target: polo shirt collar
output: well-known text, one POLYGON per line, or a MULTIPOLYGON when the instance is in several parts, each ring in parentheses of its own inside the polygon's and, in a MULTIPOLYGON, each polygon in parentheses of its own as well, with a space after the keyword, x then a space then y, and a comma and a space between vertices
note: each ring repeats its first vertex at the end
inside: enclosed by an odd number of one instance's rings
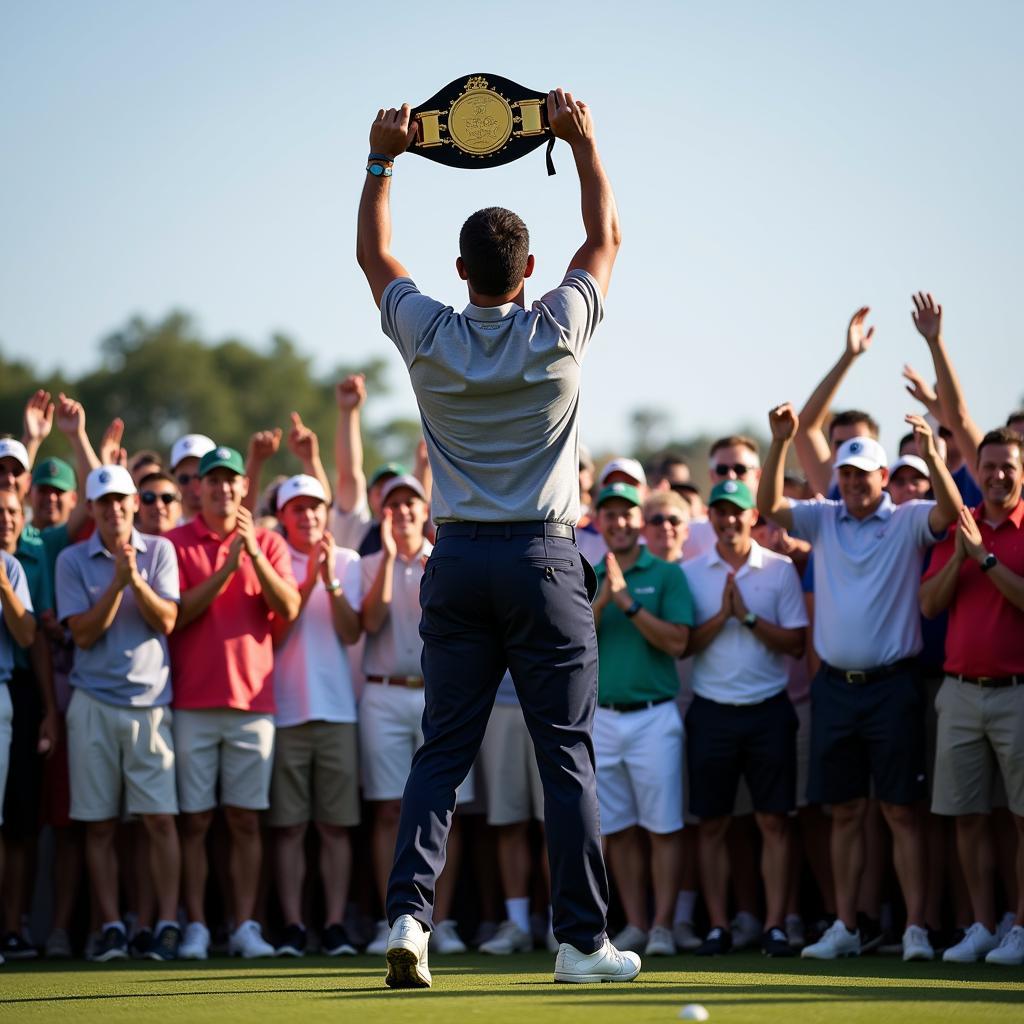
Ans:
MULTIPOLYGON (((755 541, 751 538, 751 547, 746 562, 740 568, 748 568, 753 570, 757 570, 763 568, 764 562, 764 549, 755 541)), ((712 548, 709 560, 709 565, 724 565, 731 571, 733 571, 731 566, 725 562, 718 549, 717 544, 712 548)))
MULTIPOLYGON (((1008 522, 1012 524, 1017 530, 1021 529, 1024 524, 1024 495, 1022 497, 1009 515, 996 529, 1001 528, 1008 522)), ((985 506, 983 501, 971 511, 977 523, 983 523, 985 520, 985 506)))
POLYGON ((646 545, 640 545, 640 552, 636 561, 628 572, 636 570, 643 570, 648 568, 654 564, 655 559, 648 549, 646 545))
POLYGON ((35 562, 41 561, 43 552, 43 547, 41 539, 34 537, 25 537, 24 528, 19 538, 16 546, 15 557, 20 561, 25 559, 35 562))
POLYGON ((200 512, 186 525, 191 529, 196 540, 206 540, 211 539, 220 544, 225 542, 233 535, 234 531, 223 538, 222 538, 206 524, 200 512))
POLYGON ((890 518, 893 514, 895 507, 888 492, 883 491, 882 497, 880 503, 872 513, 864 519, 860 520, 856 520, 850 513, 845 502, 841 498, 839 503, 840 511, 840 519, 847 519, 861 522, 865 522, 872 519, 886 520, 890 518))
POLYGON ((468 303, 463 312, 463 316, 473 320, 491 322, 496 322, 508 318, 518 308, 518 304, 510 302, 498 306, 484 307, 468 303))
MULTIPOLYGON (((90 558, 100 554, 113 558, 112 553, 107 550, 102 541, 98 530, 95 530, 91 536, 86 542, 88 546, 87 551, 90 558)), ((140 552, 144 552, 148 550, 147 545, 142 535, 133 526, 131 535, 130 542, 135 549, 140 552)))

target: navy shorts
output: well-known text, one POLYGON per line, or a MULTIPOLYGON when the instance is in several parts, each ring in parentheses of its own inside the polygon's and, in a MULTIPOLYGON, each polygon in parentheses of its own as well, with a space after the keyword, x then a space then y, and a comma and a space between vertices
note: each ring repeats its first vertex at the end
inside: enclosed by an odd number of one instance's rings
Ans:
POLYGON ((787 814, 795 809, 797 768, 796 741, 798 718, 785 691, 767 700, 751 705, 725 705, 695 695, 685 717, 691 812, 699 818, 715 818, 732 815, 740 776, 744 778, 750 790, 754 811, 764 813, 787 814))
POLYGON ((854 685, 835 672, 823 666, 814 679, 811 690, 811 744, 808 791, 809 803, 836 804, 870 796, 870 781, 874 780, 874 796, 886 803, 907 805, 926 797, 923 698, 916 666, 867 683, 854 685))

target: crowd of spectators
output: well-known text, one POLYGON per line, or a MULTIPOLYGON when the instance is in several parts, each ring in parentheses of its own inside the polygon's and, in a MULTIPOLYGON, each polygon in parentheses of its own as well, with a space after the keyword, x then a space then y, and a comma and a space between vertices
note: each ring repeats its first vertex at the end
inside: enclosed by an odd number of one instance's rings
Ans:
MULTIPOLYGON (((851 317, 844 351, 799 412, 787 402, 769 412, 770 449, 740 434, 716 440, 701 471, 669 453, 643 464, 617 455, 598 468, 581 446, 579 547, 595 568, 600 674, 594 740, 602 831, 614 893, 614 946, 651 956, 718 955, 753 946, 770 955, 831 959, 880 949, 911 959, 1024 965, 1024 412, 986 416, 987 433, 970 416, 942 332, 942 307, 919 293, 912 316, 933 360, 935 386, 907 365, 907 390, 921 406, 892 458, 868 412, 832 410, 844 376, 874 341, 866 308, 851 317)), ((367 388, 358 374, 338 383, 333 479, 325 472, 316 435, 301 421, 253 434, 245 454, 198 433, 181 437, 168 453, 124 451, 132 426, 113 421, 94 452, 80 403, 39 390, 26 401, 22 438, 0 437, 0 792, 4 793, 0 861, 2 958, 201 959, 219 951, 244 956, 384 954, 389 933, 382 911, 406 777, 423 733, 419 583, 431 569, 430 468, 422 442, 410 462, 364 470, 360 419, 367 388), (54 427, 67 438, 75 464, 36 454, 54 427), (284 445, 298 473, 264 482, 264 466, 284 445)), ((555 944, 548 909, 543 796, 528 724, 506 671, 474 769, 462 786, 435 902, 434 952, 509 955, 555 944)), ((567 567, 554 560, 543 569, 554 584, 567 567)))

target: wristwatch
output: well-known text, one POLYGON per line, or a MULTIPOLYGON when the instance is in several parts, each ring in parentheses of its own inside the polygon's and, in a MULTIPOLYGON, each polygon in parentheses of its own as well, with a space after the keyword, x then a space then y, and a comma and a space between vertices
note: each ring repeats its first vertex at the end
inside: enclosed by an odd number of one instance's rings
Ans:
POLYGON ((251 560, 255 562, 262 556, 262 549, 258 548, 252 553, 250 555, 251 560))
POLYGON ((984 559, 979 563, 982 572, 988 572, 998 564, 998 560, 994 553, 988 553, 984 559))
POLYGON ((341 581, 334 577, 326 587, 328 593, 334 594, 340 591, 342 586, 341 581))
POLYGON ((628 618, 634 617, 642 608, 640 602, 634 599, 630 606, 624 610, 624 615, 628 618))
POLYGON ((758 620, 758 616, 749 610, 742 620, 742 625, 751 630, 752 630, 756 627, 758 620))

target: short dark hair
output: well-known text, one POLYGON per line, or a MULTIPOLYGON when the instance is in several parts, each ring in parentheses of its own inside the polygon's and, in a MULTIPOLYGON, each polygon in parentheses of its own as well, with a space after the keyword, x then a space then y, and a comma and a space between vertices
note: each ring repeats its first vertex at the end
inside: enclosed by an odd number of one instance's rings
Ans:
POLYGON ((1024 453, 1024 437, 1019 433, 1007 427, 1001 427, 988 431, 981 440, 978 446, 978 463, 980 464, 982 450, 988 445, 1015 445, 1024 453))
POLYGON ((867 426, 870 436, 877 440, 879 433, 879 426, 876 420, 868 413, 858 409, 851 409, 839 412, 834 415, 829 424, 828 431, 829 440, 831 440, 835 428, 841 426, 852 426, 858 424, 863 424, 867 426))
POLYGON ((649 482, 653 479, 658 480, 666 478, 670 470, 676 466, 682 466, 689 470, 689 465, 683 457, 671 452, 665 452, 652 457, 648 462, 646 469, 649 482))
POLYGON ((180 498, 180 494, 177 482, 174 478, 164 471, 155 471, 147 474, 138 482, 138 489, 140 490, 146 485, 150 485, 157 482, 165 482, 170 484, 174 487, 180 498))
POLYGON ((900 439, 898 447, 899 454, 902 455, 904 447, 912 442, 916 443, 916 436, 913 431, 902 436, 900 439))
POLYGON ((517 214, 500 207, 490 207, 476 212, 467 219, 460 232, 459 242, 460 252, 469 282, 475 292, 482 295, 495 296, 506 295, 515 290, 524 279, 529 252, 529 233, 525 224, 517 214))
POLYGON ((133 454, 129 462, 130 470, 135 471, 140 465, 153 464, 163 468, 163 462, 160 455, 153 450, 143 449, 133 454))
POLYGON ((752 451, 755 455, 759 456, 759 446, 757 440, 745 435, 730 435, 717 439, 711 446, 709 452, 709 457, 713 457, 716 452, 722 448, 740 446, 745 447, 752 451))
POLYGON ((1019 409, 1010 413, 1007 418, 1006 425, 1009 428, 1014 421, 1024 421, 1024 409, 1019 409))

